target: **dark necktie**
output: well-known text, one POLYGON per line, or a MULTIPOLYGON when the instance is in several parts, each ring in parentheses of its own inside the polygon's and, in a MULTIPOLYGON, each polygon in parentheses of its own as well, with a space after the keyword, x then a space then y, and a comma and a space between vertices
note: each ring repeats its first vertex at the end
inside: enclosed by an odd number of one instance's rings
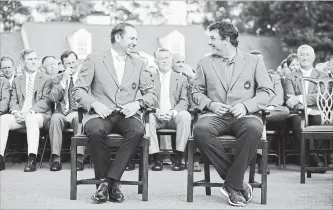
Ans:
POLYGON ((75 100, 73 95, 73 91, 74 85, 73 78, 71 75, 70 80, 68 91, 68 97, 69 107, 68 114, 74 111, 75 108, 76 110, 76 105, 75 100))

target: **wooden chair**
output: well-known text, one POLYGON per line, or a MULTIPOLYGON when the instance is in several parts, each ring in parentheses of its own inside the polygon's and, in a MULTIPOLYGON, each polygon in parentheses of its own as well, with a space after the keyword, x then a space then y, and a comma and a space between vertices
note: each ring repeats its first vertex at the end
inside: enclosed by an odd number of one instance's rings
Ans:
MULTIPOLYGON (((187 189, 187 202, 193 202, 193 188, 197 186, 205 187, 206 195, 211 195, 211 187, 221 187, 223 183, 210 183, 210 171, 209 164, 206 158, 204 158, 204 179, 199 181, 194 182, 193 175, 193 154, 196 147, 194 143, 193 135, 192 134, 188 142, 188 166, 187 189)), ((261 176, 261 183, 255 182, 254 179, 255 175, 255 171, 256 157, 251 161, 250 168, 249 181, 250 185, 254 188, 261 188, 261 204, 267 204, 267 170, 268 148, 268 143, 266 139, 266 116, 270 113, 264 109, 262 112, 262 118, 264 127, 262 137, 258 146, 258 148, 262 149, 262 164, 263 168, 261 176)), ((234 136, 226 135, 218 137, 218 138, 223 146, 227 149, 231 149, 235 144, 237 140, 234 136)), ((197 114, 194 121, 198 120, 197 114)), ((199 110, 195 111, 198 113, 199 110)))
MULTIPOLYGON (((150 138, 146 135, 149 134, 149 117, 146 117, 149 115, 149 111, 146 110, 143 115, 145 124, 145 135, 143 138, 142 143, 138 146, 140 149, 140 157, 139 170, 138 181, 127 181, 121 180, 119 184, 128 185, 138 185, 138 193, 142 195, 142 201, 148 201, 148 166, 149 144, 150 138)), ((82 133, 74 136, 71 140, 71 165, 70 188, 70 200, 77 200, 77 185, 84 184, 96 184, 96 185, 101 183, 101 181, 94 178, 77 180, 77 172, 76 168, 77 154, 77 146, 87 146, 88 140, 87 136, 82 133)), ((112 133, 107 136, 106 143, 109 147, 119 147, 124 137, 118 134, 112 133)), ((79 107, 78 111, 79 115, 79 123, 82 124, 83 113, 83 109, 79 107)))
MULTIPOLYGON (((305 183, 305 172, 307 172, 307 178, 311 178, 311 170, 322 171, 333 170, 333 167, 312 167, 306 166, 309 162, 310 155, 309 140, 312 139, 328 140, 333 141, 333 86, 333 77, 312 78, 302 77, 302 87, 305 91, 305 82, 307 81, 316 85, 317 91, 317 106, 319 110, 322 124, 318 125, 308 126, 308 112, 306 98, 306 92, 302 91, 305 93, 303 98, 304 112, 303 118, 304 122, 304 127, 302 131, 301 144, 301 174, 300 183, 305 183)), ((323 149, 311 150, 311 152, 333 153, 333 148, 329 149, 323 149)))

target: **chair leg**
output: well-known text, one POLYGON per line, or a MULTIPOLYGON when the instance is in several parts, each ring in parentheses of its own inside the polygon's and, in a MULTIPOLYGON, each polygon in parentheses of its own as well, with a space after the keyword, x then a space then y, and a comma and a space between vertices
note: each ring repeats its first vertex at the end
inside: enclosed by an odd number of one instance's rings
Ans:
POLYGON ((249 183, 254 183, 255 171, 256 161, 256 157, 254 157, 250 164, 250 168, 249 179, 249 183))
POLYGON ((268 158, 268 146, 267 142, 263 142, 262 145, 262 169, 261 186, 261 204, 266 204, 267 202, 267 176, 268 158))
POLYGON ((44 140, 44 144, 42 152, 40 159, 39 168, 42 168, 43 159, 46 148, 46 145, 49 138, 48 134, 47 133, 44 140))
MULTIPOLYGON (((143 157, 144 155, 143 150, 145 149, 141 148, 140 149, 140 155, 139 170, 139 175, 138 180, 141 181, 143 180, 143 157)), ((142 194, 143 189, 143 185, 138 185, 138 194, 142 194)))
POLYGON ((280 141, 282 142, 281 146, 282 145, 281 151, 282 149, 281 154, 281 158, 283 161, 283 170, 286 170, 286 162, 285 147, 285 139, 284 138, 280 141))
POLYGON ((148 166, 149 148, 149 138, 144 138, 145 143, 144 144, 142 157, 141 157, 143 160, 143 177, 142 182, 143 180, 142 193, 142 200, 144 201, 148 201, 148 166))
POLYGON ((76 140, 72 138, 71 143, 71 169, 70 186, 70 200, 76 200, 77 198, 77 169, 76 165, 77 159, 77 149, 76 140))
MULTIPOLYGON (((310 165, 311 159, 310 141, 311 141, 310 139, 306 139, 304 140, 305 144, 305 158, 306 156, 305 161, 306 159, 305 163, 305 167, 308 167, 306 166, 310 165)), ((305 170, 307 174, 307 178, 311 178, 311 172, 312 174, 311 170, 306 170, 305 168, 305 170)))
POLYGON ((187 144, 188 154, 188 159, 187 166, 188 170, 187 183, 187 202, 193 202, 193 169, 193 165, 194 147, 193 143, 194 144, 193 140, 189 140, 187 144))
MULTIPOLYGON (((209 161, 206 156, 204 159, 204 174, 206 182, 210 182, 210 170, 209 161)), ((205 187, 206 195, 211 195, 211 187, 205 187)))
POLYGON ((278 135, 277 138, 278 144, 277 142, 278 149, 278 153, 277 151, 278 157, 277 161, 278 167, 281 171, 281 135, 278 135))
POLYGON ((306 152, 304 135, 302 132, 301 137, 301 154, 300 158, 301 166, 300 177, 301 175, 300 179, 300 183, 303 184, 305 183, 305 166, 306 152))

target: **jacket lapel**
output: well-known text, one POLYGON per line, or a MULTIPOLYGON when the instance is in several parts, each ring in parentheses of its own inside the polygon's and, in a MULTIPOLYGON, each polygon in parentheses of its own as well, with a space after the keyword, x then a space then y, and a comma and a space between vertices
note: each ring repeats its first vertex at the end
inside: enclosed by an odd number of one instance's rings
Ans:
POLYGON ((133 60, 130 55, 128 55, 126 56, 125 67, 124 74, 122 79, 122 83, 124 83, 125 84, 128 80, 132 74, 133 70, 134 72, 134 66, 135 68, 133 60))
MULTIPOLYGON (((309 94, 313 93, 314 89, 315 91, 316 86, 313 82, 309 82, 308 93, 309 94)), ((318 71, 315 69, 313 69, 310 76, 312 78, 318 78, 318 71)))
POLYGON ((38 72, 36 75, 34 83, 33 94, 34 95, 38 89, 39 86, 42 82, 42 73, 38 72))
POLYGON ((301 70, 297 70, 295 77, 295 81, 297 85, 297 86, 302 94, 303 94, 303 91, 301 81, 303 75, 302 74, 301 70))
POLYGON ((230 88, 231 90, 233 86, 242 72, 243 71, 246 59, 246 58, 243 53, 239 50, 237 50, 237 52, 235 60, 234 68, 232 72, 231 82, 230 84, 230 88))
POLYGON ((170 80, 169 89, 169 95, 171 106, 174 107, 175 105, 175 100, 173 94, 177 90, 178 86, 178 82, 179 78, 177 77, 177 73, 176 73, 171 70, 170 80))
POLYGON ((24 73, 20 79, 20 88, 24 97, 26 97, 26 74, 24 73))
POLYGON ((157 97, 157 102, 159 108, 160 94, 161 86, 160 79, 160 75, 158 70, 157 73, 152 75, 155 85, 155 89, 157 97))
POLYGON ((219 59, 213 57, 212 60, 213 60, 211 64, 221 83, 225 90, 226 92, 228 89, 228 85, 225 70, 226 72, 226 69, 222 67, 221 62, 220 63, 219 59))
POLYGON ((118 80, 118 79, 114 65, 114 64, 111 52, 109 49, 107 52, 106 50, 104 57, 103 62, 107 70, 110 74, 112 77, 114 81, 118 88, 120 86, 118 80))

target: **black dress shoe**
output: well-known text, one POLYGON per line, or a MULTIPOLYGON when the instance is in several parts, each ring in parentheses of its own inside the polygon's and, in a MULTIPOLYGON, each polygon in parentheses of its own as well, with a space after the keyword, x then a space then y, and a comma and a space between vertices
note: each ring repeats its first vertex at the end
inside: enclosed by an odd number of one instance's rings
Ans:
POLYGON ((37 170, 36 163, 36 159, 28 159, 28 161, 24 169, 24 172, 33 172, 37 170))
POLYGON ((83 171, 84 169, 84 165, 82 161, 77 161, 76 167, 77 165, 77 171, 83 171))
POLYGON ((123 202, 124 198, 124 196, 122 192, 120 190, 120 184, 117 182, 113 182, 112 186, 109 189, 109 198, 110 202, 114 202, 119 203, 123 202))
POLYGON ((51 164, 50 169, 50 171, 60 171, 62 169, 62 165, 59 161, 55 161, 51 164))
POLYGON ((155 161, 151 169, 154 171, 162 171, 163 169, 163 165, 162 161, 155 161))
POLYGON ((107 201, 109 194, 109 188, 107 182, 103 181, 98 187, 97 191, 95 193, 91 198, 93 202, 93 203, 98 204, 105 203, 107 201))
POLYGON ((0 155, 0 171, 5 170, 5 161, 4 157, 0 155))
POLYGON ((181 160, 176 160, 173 166, 172 170, 175 171, 181 171, 185 169, 185 166, 183 165, 181 160))
POLYGON ((135 163, 134 165, 133 161, 130 161, 125 169, 125 171, 131 171, 135 169, 135 163))

